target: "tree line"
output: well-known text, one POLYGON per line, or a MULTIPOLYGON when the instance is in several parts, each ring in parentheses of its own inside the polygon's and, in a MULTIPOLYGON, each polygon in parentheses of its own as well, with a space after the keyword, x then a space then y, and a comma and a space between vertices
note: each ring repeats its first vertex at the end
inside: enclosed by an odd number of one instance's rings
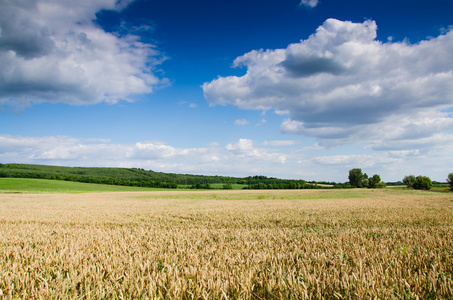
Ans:
POLYGON ((155 172, 151 170, 148 171, 140 168, 109 168, 87 167, 70 167, 24 164, 0 164, 0 177, 30 178, 43 179, 60 180, 89 183, 131 186, 165 188, 175 188, 182 186, 194 189, 212 189, 211 184, 223 184, 223 189, 231 189, 233 184, 239 184, 250 189, 289 189, 314 188, 312 184, 308 184, 303 180, 289 180, 263 176, 252 176, 241 178, 225 176, 212 176, 181 174, 155 172))
MULTIPOLYGON (((298 189, 343 188, 383 188, 387 186, 381 179, 380 175, 376 174, 369 176, 359 168, 355 168, 349 171, 348 182, 344 183, 326 182, 308 182, 304 180, 282 179, 260 175, 238 178, 238 177, 180 174, 157 172, 136 168, 109 168, 87 167, 70 167, 24 164, 0 164, 0 177, 30 178, 60 180, 90 183, 129 186, 163 188, 177 188, 183 186, 195 189, 212 189, 211 184, 223 183, 223 189, 231 189, 233 184, 240 184, 245 189, 298 189)), ((402 183, 413 189, 432 189, 433 183, 428 177, 410 175, 404 177, 402 183)), ((449 173, 447 181, 453 191, 453 173, 449 173)))
MULTIPOLYGON (((225 176, 212 176, 166 173, 150 171, 138 168, 109 168, 87 167, 70 167, 24 164, 0 164, 0 177, 32 178, 71 181, 89 183, 131 186, 165 188, 177 188, 181 186, 192 189, 211 189, 213 184, 223 184, 223 189, 232 189, 233 184, 243 185, 244 189, 304 189, 327 188, 324 186, 318 186, 316 182, 312 182, 308 183, 304 180, 296 180, 282 179, 260 175, 245 177, 241 178, 225 176)), ((348 187, 348 185, 337 184, 333 183, 335 188, 348 187)))

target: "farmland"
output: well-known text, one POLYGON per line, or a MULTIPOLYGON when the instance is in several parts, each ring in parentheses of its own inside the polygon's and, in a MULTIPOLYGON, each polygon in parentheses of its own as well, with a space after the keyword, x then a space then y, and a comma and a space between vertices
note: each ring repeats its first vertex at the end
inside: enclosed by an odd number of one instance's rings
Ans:
POLYGON ((32 179, 24 178, 0 178, 0 193, 67 193, 76 193, 99 192, 115 192, 138 191, 145 191, 166 190, 164 189, 123 186, 118 186, 102 184, 91 184, 54 180, 32 179))
POLYGON ((401 189, 306 190, 226 191, 133 191, 92 193, 37 193, 19 194, 10 190, 0 194, 0 298, 9 299, 23 298, 84 299, 102 298, 179 299, 348 299, 451 299, 453 295, 453 193, 424 192, 401 189))

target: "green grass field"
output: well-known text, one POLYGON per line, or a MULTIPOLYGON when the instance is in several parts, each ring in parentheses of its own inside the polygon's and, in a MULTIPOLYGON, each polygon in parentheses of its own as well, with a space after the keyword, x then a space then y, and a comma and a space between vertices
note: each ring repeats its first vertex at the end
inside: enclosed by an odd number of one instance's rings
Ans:
MULTIPOLYGON (((154 188, 134 187, 84 183, 56 180, 35 179, 19 178, 0 178, 0 193, 75 193, 98 192, 105 192, 152 191, 167 190, 169 189, 154 188)), ((232 184, 232 190, 239 190, 243 189, 244 185, 238 184, 232 184)), ((222 189, 224 184, 213 184, 210 186, 214 189, 222 189)), ((192 185, 180 185, 179 188, 185 189, 189 189, 192 185)))
POLYGON ((147 191, 166 190, 164 189, 134 187, 120 186, 97 184, 82 183, 56 180, 35 179, 13 178, 0 178, 0 193, 71 193, 116 192, 141 191, 147 191))

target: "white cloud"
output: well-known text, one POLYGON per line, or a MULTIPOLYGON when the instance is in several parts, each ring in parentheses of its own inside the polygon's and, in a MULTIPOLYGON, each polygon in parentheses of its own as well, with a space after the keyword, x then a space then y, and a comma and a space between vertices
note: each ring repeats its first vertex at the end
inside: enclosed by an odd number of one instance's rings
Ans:
POLYGON ((247 139, 240 139, 237 143, 231 144, 226 145, 225 149, 231 153, 235 157, 231 161, 245 160, 260 161, 270 161, 276 163, 285 163, 287 158, 286 154, 271 152, 263 148, 256 148, 252 145, 254 144, 253 140, 247 139))
POLYGON ((268 146, 291 146, 300 144, 300 142, 299 141, 289 140, 275 140, 271 141, 265 141, 263 144, 263 145, 268 146))
POLYGON ((300 6, 301 5, 313 8, 313 7, 317 6, 318 2, 318 0, 301 0, 300 6))
POLYGON ((194 103, 190 103, 186 101, 179 101, 178 104, 181 105, 188 105, 188 107, 194 109, 198 107, 198 104, 194 103))
MULTIPOLYGON (((218 161, 221 154, 216 146, 196 148, 177 148, 158 141, 139 142, 132 144, 116 144, 104 139, 82 139, 64 136, 28 137, 8 135, 0 135, 0 161, 4 163, 11 162, 20 163, 45 164, 71 166, 90 166, 105 167, 109 166, 124 167, 147 167, 153 169, 159 166, 177 166, 183 169, 185 165, 191 166, 194 173, 199 165, 208 165, 218 161)), ((178 169, 163 169, 159 171, 175 172, 180 170, 178 169)))
POLYGON ((238 119, 234 121, 234 124, 238 126, 241 126, 249 124, 249 122, 245 119, 238 119))
POLYGON ((24 0, 18 1, 0 0, 0 20, 0 92, 0 104, 22 107, 31 103, 48 102, 60 102, 74 104, 91 104, 103 101, 115 103, 120 100, 132 100, 134 95, 151 92, 156 85, 163 84, 166 80, 160 80, 153 72, 153 68, 166 58, 151 45, 141 42, 137 36, 132 34, 117 35, 106 32, 92 22, 96 18, 95 13, 103 9, 120 11, 132 1, 100 0, 91 1, 24 0))
POLYGON ((248 69, 244 76, 220 77, 203 85, 204 96, 211 105, 234 105, 241 109, 273 110, 278 114, 288 113, 290 117, 281 124, 281 132, 303 135, 317 138, 321 146, 327 147, 355 143, 368 142, 372 149, 410 149, 417 143, 431 143, 430 137, 445 134, 453 124, 453 118, 445 110, 453 106, 453 30, 448 30, 438 37, 422 41, 416 44, 384 42, 377 41, 377 25, 373 20, 360 23, 345 22, 329 18, 307 39, 283 49, 251 51, 235 59, 234 66, 244 66, 248 69))
POLYGON ((199 157, 203 159, 207 158, 202 158, 204 154, 209 154, 209 149, 205 148, 176 148, 165 144, 161 142, 139 142, 135 144, 135 153, 134 157, 139 158, 148 159, 169 159, 174 158, 195 157, 199 157))
POLYGON ((365 155, 341 155, 325 156, 315 157, 311 160, 314 162, 321 165, 343 165, 348 168, 352 168, 355 166, 360 166, 363 168, 367 168, 375 166, 377 164, 388 164, 395 163, 398 159, 394 157, 390 157, 386 152, 385 154, 375 155, 363 154, 365 155))

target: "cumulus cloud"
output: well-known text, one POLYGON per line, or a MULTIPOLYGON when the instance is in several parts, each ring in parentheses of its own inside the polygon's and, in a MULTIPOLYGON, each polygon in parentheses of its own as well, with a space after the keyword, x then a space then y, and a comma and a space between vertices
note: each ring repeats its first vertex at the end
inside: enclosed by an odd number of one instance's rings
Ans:
POLYGON ((154 46, 140 41, 139 37, 133 34, 114 34, 105 32, 92 21, 96 19, 96 12, 104 9, 120 11, 130 4, 131 0, 92 0, 70 1, 44 0, 22 0, 18 1, 0 0, 0 84, 0 105, 25 106, 31 103, 48 102, 60 102, 74 104, 91 104, 103 101, 114 103, 120 100, 132 100, 133 95, 152 92, 154 86, 164 83, 152 71, 165 57, 156 50, 154 46))
POLYGON ((397 162, 400 158, 390 157, 387 153, 379 155, 371 155, 367 154, 359 155, 343 155, 323 156, 315 157, 311 159, 314 163, 326 166, 339 165, 347 166, 346 168, 359 165, 364 168, 368 168, 372 167, 377 164, 381 165, 384 164, 392 164, 397 162))
POLYGON ((317 6, 318 2, 318 0, 302 0, 300 4, 301 5, 313 8, 313 7, 317 6))
POLYGON ((198 107, 198 104, 194 103, 190 103, 186 101, 179 101, 178 104, 181 105, 185 105, 183 106, 187 105, 189 108, 194 109, 198 107))
POLYGON ((234 121, 234 124, 238 126, 241 126, 249 124, 249 122, 245 119, 238 119, 234 121))
POLYGON ((176 160, 188 157, 192 159, 207 161, 212 153, 210 152, 209 148, 177 148, 158 141, 154 141, 138 142, 134 144, 117 144, 105 139, 85 139, 63 136, 29 137, 6 135, 0 135, 0 161, 7 161, 37 163, 43 163, 58 162, 65 165, 70 164, 79 164, 101 166, 128 162, 143 161, 176 160))
POLYGON ((300 142, 299 141, 289 140, 274 140, 270 141, 265 141, 263 144, 263 145, 268 146, 291 146, 300 144, 300 142))
POLYGON ((254 161, 269 161, 281 163, 285 163, 287 156, 281 153, 270 152, 262 148, 258 148, 254 147, 254 143, 253 140, 247 139, 240 139, 237 143, 233 143, 226 145, 225 149, 227 150, 235 156, 235 159, 250 159, 254 161))
POLYGON ((452 124, 452 116, 444 111, 453 105, 453 30, 448 30, 439 36, 413 44, 405 42, 381 42, 377 40, 377 24, 370 20, 360 23, 328 19, 308 39, 289 45, 286 49, 254 50, 235 59, 233 66, 246 66, 247 73, 240 77, 236 76, 220 77, 203 85, 204 96, 211 105, 234 105, 241 109, 274 110, 278 114, 290 116, 281 125, 281 132, 318 138, 319 145, 327 147, 351 143, 369 142, 371 148, 400 148, 397 141, 425 139, 445 132, 452 124))

